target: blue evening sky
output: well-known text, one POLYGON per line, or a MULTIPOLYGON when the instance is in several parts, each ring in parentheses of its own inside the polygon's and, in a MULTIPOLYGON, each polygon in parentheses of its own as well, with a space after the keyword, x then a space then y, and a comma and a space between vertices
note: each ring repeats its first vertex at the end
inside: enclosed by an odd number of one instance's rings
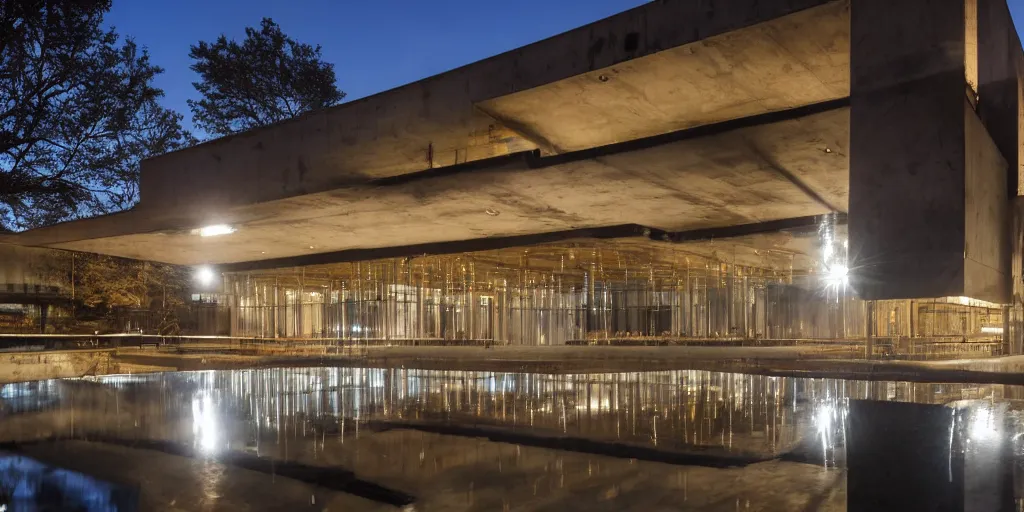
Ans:
POLYGON ((213 40, 221 34, 237 39, 243 38, 245 26, 257 26, 263 17, 272 17, 288 35, 304 43, 321 44, 324 59, 334 64, 339 88, 348 94, 344 101, 361 98, 522 46, 646 3, 642 0, 518 0, 511 2, 456 0, 115 0, 106 21, 123 36, 130 36, 149 50, 152 61, 166 70, 156 81, 165 92, 164 105, 185 115, 185 124, 191 128, 191 115, 185 100, 198 97, 191 84, 195 78, 188 55, 190 46, 201 40, 213 40))
MULTIPOLYGON (((513 2, 466 0, 116 0, 106 20, 123 36, 130 36, 149 49, 153 62, 166 69, 156 82, 166 93, 164 105, 185 114, 185 124, 191 128, 191 116, 185 100, 196 97, 188 54, 190 46, 200 40, 213 40, 222 33, 231 38, 242 38, 245 26, 258 26, 262 17, 271 17, 292 37, 303 42, 322 45, 324 59, 335 64, 339 87, 348 94, 346 101, 361 98, 503 52, 643 4, 645 0, 517 0, 513 2)), ((1024 24, 1024 0, 1007 0, 1019 28, 1024 24)))

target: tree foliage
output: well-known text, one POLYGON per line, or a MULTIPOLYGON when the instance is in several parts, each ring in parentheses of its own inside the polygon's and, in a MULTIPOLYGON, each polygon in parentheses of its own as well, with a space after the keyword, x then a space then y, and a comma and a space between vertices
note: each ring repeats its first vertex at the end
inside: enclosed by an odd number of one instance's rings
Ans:
POLYGON ((121 42, 116 32, 102 28, 103 17, 110 7, 110 0, 19 0, 0 2, 0 227, 24 229, 86 215, 118 211, 132 206, 137 199, 138 164, 143 158, 182 147, 193 139, 180 125, 181 116, 158 105, 162 92, 153 86, 153 78, 163 70, 151 63, 146 51, 130 40, 121 42))
POLYGON ((119 308, 136 308, 156 310, 163 310, 180 306, 187 301, 190 290, 190 273, 187 267, 128 259, 96 254, 65 251, 53 251, 53 255, 42 264, 38 271, 50 282, 59 283, 64 290, 74 290, 74 299, 83 306, 104 313, 119 308))
POLYGON ((200 100, 188 100, 195 125, 212 134, 226 135, 285 120, 306 112, 331 106, 339 103, 345 94, 337 88, 333 65, 321 60, 321 47, 298 42, 286 36, 273 20, 264 18, 259 29, 248 27, 244 41, 229 40, 223 35, 213 42, 202 41, 191 47, 190 57, 195 61, 191 67, 201 78, 192 84, 202 96, 200 100))

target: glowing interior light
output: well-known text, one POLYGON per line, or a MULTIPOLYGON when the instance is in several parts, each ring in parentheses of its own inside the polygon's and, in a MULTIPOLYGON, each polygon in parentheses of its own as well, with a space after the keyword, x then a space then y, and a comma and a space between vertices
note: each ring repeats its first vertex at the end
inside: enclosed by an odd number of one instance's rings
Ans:
POLYGON ((204 237, 219 236, 233 233, 237 230, 231 226, 224 224, 217 224, 215 225, 206 226, 193 231, 204 237))
POLYGON ((211 268, 203 266, 197 269, 195 276, 197 281, 204 286, 208 286, 213 283, 215 278, 215 274, 211 268))
POLYGON ((1004 331, 1002 327, 990 327, 986 326, 981 328, 981 332, 983 333, 990 334, 1002 334, 1004 331))
POLYGON ((829 284, 836 285, 844 285, 848 284, 849 276, 849 270, 846 265, 838 264, 834 264, 827 269, 826 278, 829 284))

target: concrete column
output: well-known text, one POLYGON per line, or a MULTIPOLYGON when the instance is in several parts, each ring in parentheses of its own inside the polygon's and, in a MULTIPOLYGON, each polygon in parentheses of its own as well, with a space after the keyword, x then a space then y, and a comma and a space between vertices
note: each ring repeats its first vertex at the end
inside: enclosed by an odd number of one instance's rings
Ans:
POLYGON ((1019 38, 1005 0, 976 0, 978 12, 978 68, 979 90, 978 114, 1008 165, 1007 188, 1012 197, 1021 193, 1020 167, 1021 136, 1019 128, 1022 116, 1022 107, 1020 100, 1019 60, 1022 52, 1019 38))
MULTIPOLYGON (((973 92, 967 85, 965 0, 861 0, 851 5, 851 134, 849 227, 852 282, 863 299, 899 299, 962 296, 1002 303, 1008 300, 1009 251, 1007 221, 1006 163, 974 110, 973 92)), ((979 71, 979 76, 990 77, 991 71, 979 71)), ((978 55, 985 55, 986 48, 978 47, 978 55)))

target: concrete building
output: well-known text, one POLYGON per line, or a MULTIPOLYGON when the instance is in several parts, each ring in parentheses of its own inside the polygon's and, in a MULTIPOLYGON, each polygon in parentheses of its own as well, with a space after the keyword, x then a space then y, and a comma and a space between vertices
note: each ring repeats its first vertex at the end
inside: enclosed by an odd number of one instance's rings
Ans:
POLYGON ((143 162, 140 205, 126 213, 56 225, 3 238, 17 244, 88 251, 188 265, 216 265, 234 297, 235 332, 258 335, 352 337, 340 329, 345 301, 361 305, 360 331, 375 307, 390 311, 375 321, 381 337, 504 338, 512 342, 547 343, 587 339, 595 333, 723 338, 874 338, 884 323, 900 336, 925 337, 922 303, 964 308, 933 321, 934 335, 1006 337, 1002 351, 1020 347, 1011 333, 1020 317, 1020 228, 1016 214, 1022 163, 1024 53, 1004 0, 774 0, 761 2, 662 0, 491 58, 380 94, 143 162), (597 321, 601 309, 644 312, 643 327, 597 321), (614 305, 598 304, 601 288, 622 295, 614 305), (509 264, 510 255, 538 254, 538 261, 509 264), (487 269, 469 276, 462 260, 487 269), (681 274, 699 271, 707 273, 699 283, 681 274), (720 311, 724 320, 714 328, 709 311, 720 311), (415 304, 405 317, 396 312, 400 303, 415 304), (849 299, 859 313, 833 307, 849 299), (466 307, 492 320, 470 320, 466 307), (647 285, 630 288, 645 271, 647 285), (431 261, 419 255, 457 255, 431 261))

